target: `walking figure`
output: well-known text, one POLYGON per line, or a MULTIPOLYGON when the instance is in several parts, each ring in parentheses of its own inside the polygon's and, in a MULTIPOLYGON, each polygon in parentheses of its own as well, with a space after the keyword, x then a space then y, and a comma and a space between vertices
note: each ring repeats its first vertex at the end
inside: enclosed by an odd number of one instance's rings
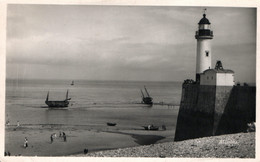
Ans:
POLYGON ((64 135, 63 138, 64 138, 64 142, 66 142, 66 135, 64 135))
POLYGON ((8 119, 6 122, 6 125, 10 125, 10 121, 8 119))
POLYGON ((166 126, 164 125, 162 125, 162 129, 165 130, 166 130, 166 126))
POLYGON ((24 147, 25 148, 29 147, 28 146, 28 140, 25 136, 24 147))
POLYGON ((88 149, 85 148, 84 150, 84 154, 87 154, 88 153, 88 149))
POLYGON ((53 143, 53 135, 51 135, 50 138, 51 139, 51 143, 53 143))

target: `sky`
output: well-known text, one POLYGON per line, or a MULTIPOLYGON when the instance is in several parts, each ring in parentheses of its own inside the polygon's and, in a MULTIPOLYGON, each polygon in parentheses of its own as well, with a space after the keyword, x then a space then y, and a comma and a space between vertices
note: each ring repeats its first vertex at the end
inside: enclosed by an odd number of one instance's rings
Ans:
MULTIPOLYGON (((198 28, 198 23, 202 16, 204 7, 148 6, 101 6, 79 5, 39 5, 9 4, 7 10, 7 28, 6 77, 13 79, 53 79, 86 80, 163 81, 182 81, 186 79, 195 79, 196 67, 196 45, 195 32, 198 28)), ((221 60, 224 68, 235 71, 235 81, 253 83, 256 79, 256 8, 249 8, 207 7, 206 13, 215 37, 211 40, 212 50, 212 67, 214 67, 217 60, 221 60)))

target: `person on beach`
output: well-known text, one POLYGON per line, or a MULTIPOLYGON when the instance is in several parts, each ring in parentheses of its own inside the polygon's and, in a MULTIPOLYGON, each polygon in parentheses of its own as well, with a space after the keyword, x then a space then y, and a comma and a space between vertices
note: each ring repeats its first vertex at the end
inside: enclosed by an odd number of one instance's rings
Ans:
POLYGON ((166 130, 166 126, 164 125, 162 125, 162 129, 165 130, 166 130))
POLYGON ((20 125, 19 121, 17 121, 17 127, 21 126, 20 125))
POLYGON ((24 146, 24 148, 27 148, 28 146, 28 141, 27 137, 25 137, 24 146))
POLYGON ((148 130, 150 130, 151 129, 151 125, 148 125, 148 130))
POLYGON ((85 148, 84 150, 84 154, 87 154, 88 153, 88 149, 85 148))
POLYGON ((57 137, 56 133, 52 133, 54 134, 50 134, 52 135, 53 139, 57 138, 57 137))
POLYGON ((11 156, 11 154, 8 150, 7 155, 10 156, 11 156))
POLYGON ((50 138, 51 139, 51 143, 53 143, 53 135, 51 135, 50 138))
POLYGON ((6 122, 6 125, 10 125, 10 121, 8 119, 6 122))
POLYGON ((66 135, 64 135, 63 138, 64 138, 64 142, 66 142, 66 135))
POLYGON ((61 139, 62 135, 61 130, 59 133, 59 136, 61 139))

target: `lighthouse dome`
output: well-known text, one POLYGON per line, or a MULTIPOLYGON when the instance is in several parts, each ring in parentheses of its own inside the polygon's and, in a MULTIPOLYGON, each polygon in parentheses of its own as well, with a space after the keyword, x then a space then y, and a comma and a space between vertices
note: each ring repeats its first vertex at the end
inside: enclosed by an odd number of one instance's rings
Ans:
POLYGON ((209 20, 206 18, 206 14, 203 14, 203 18, 200 20, 198 24, 210 24, 209 20))

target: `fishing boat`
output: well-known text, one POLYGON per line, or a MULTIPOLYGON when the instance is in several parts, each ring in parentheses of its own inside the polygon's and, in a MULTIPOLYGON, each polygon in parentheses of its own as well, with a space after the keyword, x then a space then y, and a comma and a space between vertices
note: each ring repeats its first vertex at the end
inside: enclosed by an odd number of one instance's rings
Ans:
POLYGON ((144 127, 145 130, 159 130, 159 127, 157 126, 151 125, 147 125, 149 126, 141 126, 144 127))
POLYGON ((47 107, 54 108, 61 108, 68 107, 69 103, 69 100, 72 98, 68 98, 68 91, 67 89, 66 98, 67 99, 60 101, 49 101, 49 90, 48 92, 45 103, 49 106, 47 107))
POLYGON ((110 126, 116 126, 116 123, 112 123, 108 122, 107 125, 110 126))
POLYGON ((146 96, 143 92, 141 88, 142 99, 142 103, 150 105, 154 104, 153 103, 153 99, 149 94, 145 86, 144 87, 146 94, 146 96))
POLYGON ((74 81, 72 81, 71 85, 74 85, 74 81))

